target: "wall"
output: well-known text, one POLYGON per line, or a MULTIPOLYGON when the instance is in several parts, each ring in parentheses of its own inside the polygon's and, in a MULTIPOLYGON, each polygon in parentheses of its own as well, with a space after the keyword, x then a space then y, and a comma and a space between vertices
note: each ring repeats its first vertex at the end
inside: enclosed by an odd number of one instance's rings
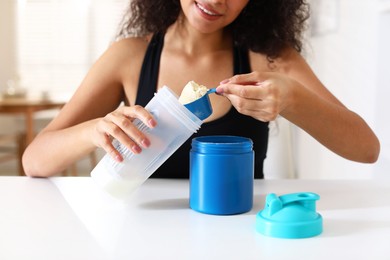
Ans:
POLYGON ((267 157, 264 163, 264 177, 267 179, 277 179, 296 178, 296 170, 293 152, 292 133, 292 128, 291 123, 282 117, 278 117, 277 119, 269 124, 269 141, 268 146, 267 157))
POLYGON ((378 90, 376 94, 376 118, 377 131, 381 141, 382 150, 380 159, 378 163, 375 167, 374 173, 377 178, 390 178, 390 127, 389 112, 390 84, 390 68, 389 64, 390 54, 390 1, 386 1, 389 3, 388 7, 381 12, 377 20, 379 30, 378 31, 379 39, 377 44, 378 54, 377 72, 378 82, 378 90))
MULTIPOLYGON (((389 19, 384 18, 380 21, 388 23, 379 25, 379 18, 382 14, 385 1, 353 0, 333 1, 338 5, 337 10, 333 15, 337 25, 331 30, 314 35, 311 39, 307 55, 309 62, 320 79, 347 107, 361 115, 379 136, 383 144, 385 133, 381 130, 386 117, 384 111, 389 111, 389 102, 382 101, 379 108, 378 98, 386 99, 383 92, 388 92, 390 71, 384 72, 384 68, 388 68, 386 64, 390 58, 388 49, 384 45, 379 43, 389 31, 390 26, 389 19)), ((352 162, 339 157, 320 145, 300 129, 294 129, 294 155, 296 159, 296 170, 299 178, 347 178, 364 179, 374 177, 376 172, 384 172, 375 165, 369 165, 352 162)), ((385 163, 384 156, 388 156, 390 150, 388 146, 382 148, 382 153, 378 165, 385 163)), ((390 132, 388 123, 386 122, 387 134, 390 132)))
POLYGON ((7 81, 15 76, 16 63, 15 50, 16 41, 15 36, 15 26, 13 17, 14 11, 14 5, 12 4, 12 0, 2 0, 0 3, 0 91, 4 90, 7 81))

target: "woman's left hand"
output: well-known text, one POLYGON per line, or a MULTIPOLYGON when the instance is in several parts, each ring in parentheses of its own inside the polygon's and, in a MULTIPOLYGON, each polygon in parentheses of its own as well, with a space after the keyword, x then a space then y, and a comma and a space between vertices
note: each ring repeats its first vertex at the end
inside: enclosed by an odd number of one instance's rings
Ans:
POLYGON ((226 97, 230 100, 233 106, 242 114, 247 115, 264 122, 268 122, 276 119, 276 117, 286 109, 292 102, 293 87, 299 85, 299 83, 288 77, 279 73, 271 72, 266 72, 262 73, 258 72, 251 72, 253 73, 236 75, 221 82, 217 89, 217 93, 226 97))

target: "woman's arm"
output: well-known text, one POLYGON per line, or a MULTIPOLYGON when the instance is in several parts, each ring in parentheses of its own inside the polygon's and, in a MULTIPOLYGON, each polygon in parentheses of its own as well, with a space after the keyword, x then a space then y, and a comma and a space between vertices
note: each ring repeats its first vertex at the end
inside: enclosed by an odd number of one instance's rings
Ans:
MULTIPOLYGON (((150 114, 144 109, 138 106, 125 106, 118 108, 119 104, 125 99, 124 83, 127 76, 133 68, 128 66, 128 57, 133 58, 136 62, 140 58, 135 56, 140 52, 128 51, 137 47, 134 43, 122 41, 112 45, 92 67, 80 86, 71 99, 47 127, 42 130, 27 148, 23 156, 23 165, 26 175, 44 177, 51 176, 67 168, 68 166, 100 146, 119 161, 123 158, 114 148, 111 143, 112 138, 116 138, 135 152, 139 152, 141 148, 149 145, 147 138, 132 125, 133 118, 139 118, 152 128, 155 124, 150 114)), ((139 71, 135 69, 134 76, 139 71)))
POLYGON ((217 91, 229 98, 238 111, 262 121, 270 121, 281 115, 304 130, 329 149, 343 157, 355 161, 369 163, 375 162, 379 155, 380 145, 377 137, 362 118, 348 109, 327 90, 314 74, 303 58, 295 51, 289 49, 276 63, 276 72, 255 72, 243 75, 238 75, 222 82, 217 91))

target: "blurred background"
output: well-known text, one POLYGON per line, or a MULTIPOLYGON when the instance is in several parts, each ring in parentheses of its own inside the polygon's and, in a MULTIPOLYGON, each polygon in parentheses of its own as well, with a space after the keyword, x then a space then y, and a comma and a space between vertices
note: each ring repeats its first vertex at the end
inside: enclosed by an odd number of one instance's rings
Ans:
MULTIPOLYGON (((311 0, 311 16, 308 26, 304 55, 320 79, 347 107, 361 115, 374 130, 381 140, 382 149, 379 161, 375 164, 371 165, 352 162, 339 157, 322 146, 303 131, 281 118, 271 124, 270 146, 265 168, 266 178, 347 179, 390 178, 390 121, 386 111, 390 111, 390 67, 388 63, 390 56, 390 0, 311 0)), ((27 99, 35 101, 66 102, 78 86, 90 67, 112 42, 124 9, 128 4, 128 0, 0 0, 0 91, 2 95, 0 103, 0 154, 14 150, 21 155, 16 146, 27 142, 23 138, 28 122, 24 113, 10 113, 6 107, 8 100, 27 99), (4 146, 1 141, 1 136, 10 138, 4 138, 4 146)), ((39 132, 59 111, 51 108, 37 111, 33 114, 33 124, 34 132, 39 132)), ((94 161, 90 156, 74 165, 66 175, 88 176, 94 161)), ((13 160, 0 161, 0 175, 18 175, 17 155, 13 160)), ((98 159, 103 155, 101 150, 96 155, 98 159)))

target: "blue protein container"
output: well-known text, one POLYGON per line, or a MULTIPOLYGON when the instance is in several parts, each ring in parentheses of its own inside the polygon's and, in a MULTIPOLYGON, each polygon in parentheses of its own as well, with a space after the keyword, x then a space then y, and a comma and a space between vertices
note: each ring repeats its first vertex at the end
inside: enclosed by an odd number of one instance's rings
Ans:
POLYGON ((193 210, 208 214, 225 215, 240 214, 251 210, 253 203, 254 156, 252 139, 236 136, 205 136, 192 139, 192 148, 190 152, 190 206, 193 210))

